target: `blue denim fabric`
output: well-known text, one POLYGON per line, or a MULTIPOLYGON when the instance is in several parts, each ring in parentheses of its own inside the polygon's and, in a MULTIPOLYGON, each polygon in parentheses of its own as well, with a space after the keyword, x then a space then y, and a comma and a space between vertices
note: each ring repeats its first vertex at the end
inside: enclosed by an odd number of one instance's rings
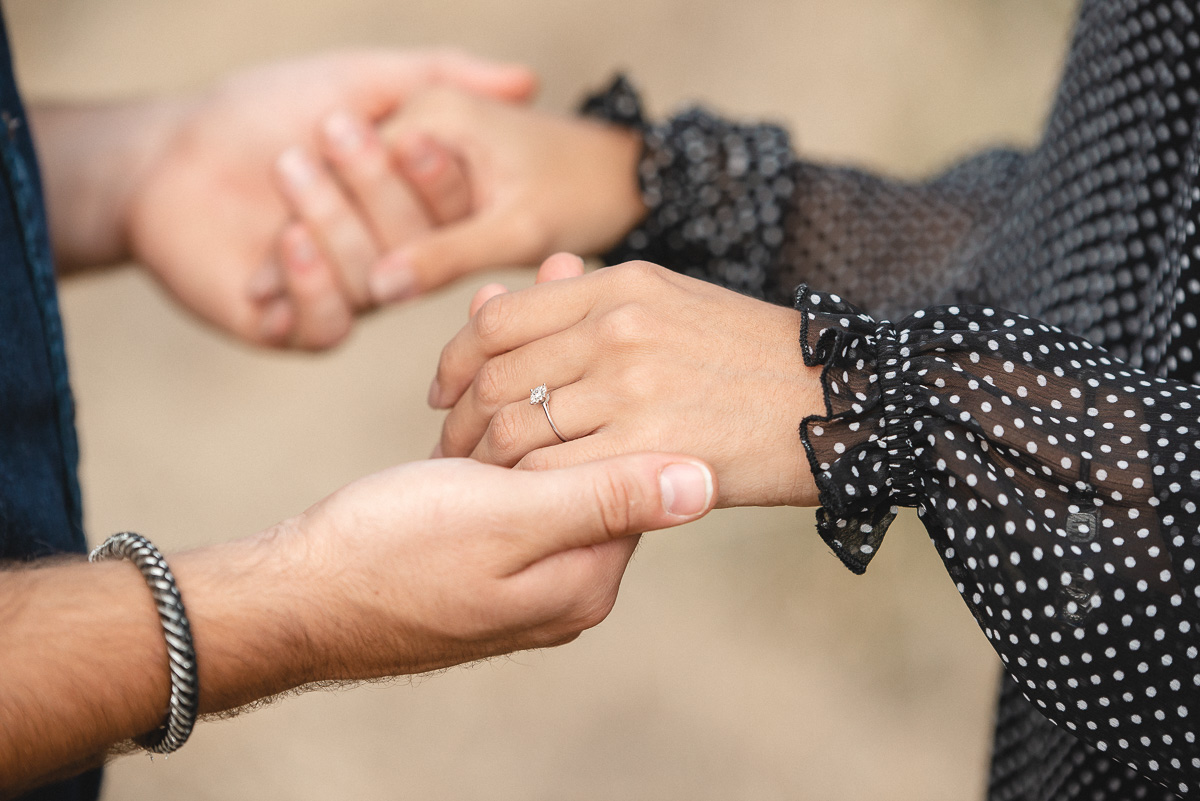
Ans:
MULTIPOLYGON (((78 449, 54 272, 39 175, 29 128, 13 77, 5 27, 0 14, 0 317, 0 561, 27 560, 63 552, 83 552, 86 548, 77 475, 78 449)), ((101 772, 96 771, 42 788, 24 798, 49 801, 89 801, 98 797, 101 772)))
POLYGON ((55 289, 55 279, 36 163, 28 125, 13 81, 5 39, 0 67, 0 224, 0 559, 28 559, 61 552, 80 552, 85 548, 77 474, 78 448, 73 422, 74 408, 68 382, 64 345, 55 289))

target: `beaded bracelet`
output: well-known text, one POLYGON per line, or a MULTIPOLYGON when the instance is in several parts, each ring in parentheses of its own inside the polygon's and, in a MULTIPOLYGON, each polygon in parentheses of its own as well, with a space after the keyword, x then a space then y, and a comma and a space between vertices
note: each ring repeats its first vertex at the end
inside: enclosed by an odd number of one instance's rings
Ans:
POLYGON ((171 689, 169 707, 165 722, 160 728, 134 739, 137 745, 153 753, 168 754, 178 749, 186 742, 195 724, 198 707, 198 674, 192 635, 181 597, 172 574, 163 556, 147 538, 132 532, 123 532, 111 536, 89 554, 89 561, 96 562, 115 557, 131 560, 141 572, 152 592, 167 644, 171 689))

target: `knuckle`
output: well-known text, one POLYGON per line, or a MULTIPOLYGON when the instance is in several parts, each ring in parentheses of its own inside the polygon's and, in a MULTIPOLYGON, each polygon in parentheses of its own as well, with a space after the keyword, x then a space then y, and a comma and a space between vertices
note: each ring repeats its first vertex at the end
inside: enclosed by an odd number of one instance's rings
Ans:
POLYGON ((614 539, 628 533, 633 521, 633 504, 636 498, 634 489, 625 478, 612 472, 606 472, 593 484, 594 506, 597 516, 597 523, 603 532, 614 539))
POLYGON ((472 450, 468 445, 469 439, 465 426, 460 416, 452 413, 444 420, 440 442, 444 456, 464 456, 472 450))
POLYGON ((610 267, 612 280, 621 284, 642 287, 656 283, 660 283, 664 280, 663 269, 657 265, 644 261, 632 261, 610 267))
POLYGON ((512 400, 509 388, 508 373, 501 359, 491 359, 482 366, 477 374, 475 381, 475 395, 481 406, 488 410, 496 409, 512 400))
POLYGON ((622 304, 605 313, 598 322, 598 333, 602 340, 612 345, 622 347, 630 347, 642 344, 654 336, 654 318, 647 308, 639 303, 631 302, 622 304))
POLYGON ((526 454, 515 465, 516 469, 538 472, 554 469, 557 465, 546 449, 539 449, 526 454))
POLYGON ((486 435, 489 448, 497 456, 501 458, 509 457, 518 451, 523 440, 524 429, 522 417, 510 405, 499 410, 492 418, 486 435))
POLYGON ((502 294, 491 298, 482 305, 471 320, 472 329, 477 339, 486 344, 495 341, 510 323, 508 295, 502 294))

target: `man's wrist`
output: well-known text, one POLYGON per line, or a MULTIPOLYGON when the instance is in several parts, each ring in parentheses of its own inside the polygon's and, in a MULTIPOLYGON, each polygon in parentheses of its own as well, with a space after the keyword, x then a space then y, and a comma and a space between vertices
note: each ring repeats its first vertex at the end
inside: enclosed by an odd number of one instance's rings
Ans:
POLYGON ((290 520, 250 538, 172 556, 171 565, 187 607, 196 649, 200 678, 200 713, 205 714, 233 709, 328 677, 315 657, 323 649, 323 587, 328 586, 316 573, 319 568, 290 520))
POLYGON ((194 106, 191 100, 162 98, 93 105, 42 105, 31 109, 32 127, 41 156, 46 199, 50 214, 52 240, 61 271, 67 272, 123 262, 133 257, 130 216, 139 186, 177 133, 183 119, 194 106))

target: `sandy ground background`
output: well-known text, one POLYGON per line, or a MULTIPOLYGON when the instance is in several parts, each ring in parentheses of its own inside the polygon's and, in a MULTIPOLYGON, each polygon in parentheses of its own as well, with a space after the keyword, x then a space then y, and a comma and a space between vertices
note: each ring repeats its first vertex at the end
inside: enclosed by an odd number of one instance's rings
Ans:
MULTIPOLYGON (((187 748, 168 760, 128 757, 111 767, 105 799, 129 799, 972 799, 982 794, 996 663, 918 526, 906 519, 865 578, 854 578, 821 546, 807 510, 727 510, 686 528, 646 538, 610 620, 566 649, 521 655, 414 681, 299 697, 231 721, 202 725, 187 748)), ((1033 141, 1052 93, 1074 4, 1065 0, 742 0, 609 0, 603 3, 497 0, 5 0, 21 78, 31 98, 97 99, 197 87, 243 65, 340 46, 449 44, 533 64, 544 76, 543 106, 564 110, 618 67, 629 69, 660 113, 697 98, 735 115, 785 121, 806 153, 916 177, 984 144, 1033 141)), ((183 315, 136 269, 124 269, 68 284, 63 299, 82 435, 85 492, 92 539, 123 528, 147 532, 167 550, 227 539, 267 526, 357 476, 429 453, 441 418, 422 402, 437 353, 464 317, 467 298, 490 275, 368 320, 346 346, 321 358, 263 353, 235 345, 183 315)), ((525 284, 530 275, 512 271, 502 279, 525 284)))

